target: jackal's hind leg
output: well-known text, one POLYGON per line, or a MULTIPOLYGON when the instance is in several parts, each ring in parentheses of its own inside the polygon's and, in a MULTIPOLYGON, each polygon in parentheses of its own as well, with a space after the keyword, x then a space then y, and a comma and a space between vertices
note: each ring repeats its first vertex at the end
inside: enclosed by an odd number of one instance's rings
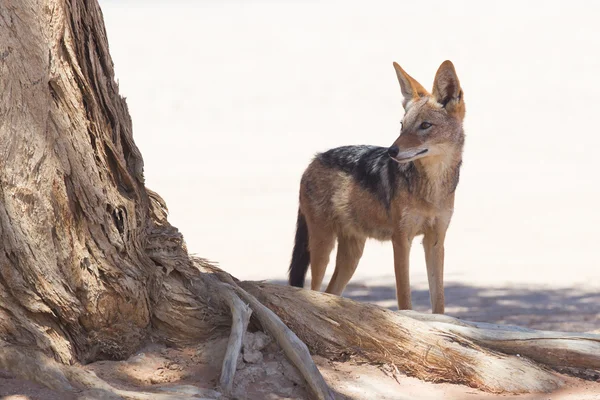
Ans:
POLYGON ((355 237, 339 236, 338 239, 338 247, 336 261, 336 267, 334 273, 328 286, 325 292, 337 295, 341 295, 354 273, 361 257, 364 249, 366 238, 355 237))
POLYGON ((332 231, 317 229, 309 224, 309 243, 310 255, 311 277, 311 290, 320 290, 324 275, 329 262, 330 254, 333 249, 335 242, 335 233, 332 231))

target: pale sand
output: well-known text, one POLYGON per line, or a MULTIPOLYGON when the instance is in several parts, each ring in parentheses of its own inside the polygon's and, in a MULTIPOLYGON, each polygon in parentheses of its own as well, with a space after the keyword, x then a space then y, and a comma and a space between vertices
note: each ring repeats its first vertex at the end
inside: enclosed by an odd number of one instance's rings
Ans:
MULTIPOLYGON (((190 251, 219 262, 223 268, 242 279, 284 279, 294 235, 298 185, 301 173, 315 152, 339 145, 363 143, 390 145, 396 138, 402 113, 400 92, 391 63, 394 59, 428 88, 439 65, 446 57, 454 62, 465 92, 467 141, 455 212, 447 241, 446 279, 462 284, 487 285, 543 284, 558 287, 585 285, 597 288, 599 273, 600 188, 598 184, 600 136, 593 120, 598 108, 600 52, 600 32, 591 3, 585 8, 571 1, 568 8, 546 1, 543 8, 534 3, 506 2, 492 8, 479 2, 429 2, 425 4, 378 3, 367 8, 345 3, 263 2, 154 2, 143 6, 133 1, 101 1, 120 86, 130 105, 136 140, 145 158, 147 185, 164 196, 171 211, 170 220, 183 231, 190 251)), ((366 280, 392 275, 390 244, 369 243, 355 278, 366 280)), ((415 246, 412 276, 415 284, 426 282, 422 252, 415 246)))
MULTIPOLYGON (((348 2, 205 1, 191 2, 101 0, 122 93, 127 97, 134 124, 135 139, 144 156, 147 185, 165 197, 171 211, 170 221, 182 230, 191 251, 215 261, 238 278, 284 280, 292 246, 300 175, 314 152, 345 144, 391 144, 398 132, 401 115, 400 93, 391 63, 396 61, 428 88, 439 64, 445 59, 453 60, 461 80, 467 104, 465 163, 457 195, 455 216, 448 235, 446 268, 448 313, 462 318, 525 325, 542 329, 591 330, 600 328, 599 179, 600 130, 595 121, 600 99, 600 27, 597 22, 600 3, 503 1, 494 5, 478 1, 378 2, 363 8, 348 2)), ((483 394, 461 386, 424 384, 410 378, 384 381, 364 368, 338 372, 347 382, 345 389, 356 398, 368 398, 376 391, 381 399, 481 399, 483 394)), ((369 243, 347 296, 393 308, 395 301, 390 244, 369 243)), ((425 311, 429 308, 423 255, 415 242, 412 273, 415 309, 425 311)), ((568 388, 557 394, 520 397, 530 399, 600 399, 598 384, 577 382, 578 390, 568 388)), ((52 394, 11 379, 6 380, 0 371, 0 395, 29 394, 30 398, 51 398, 52 394)))
MULTIPOLYGON (((446 243, 447 313, 461 318, 523 325, 543 329, 586 331, 600 328, 600 256, 598 250, 600 218, 599 158, 600 130, 596 125, 600 88, 600 28, 596 20, 600 3, 505 1, 492 6, 486 2, 390 2, 362 7, 344 2, 142 2, 102 0, 107 29, 122 93, 127 97, 134 123, 135 139, 144 156, 147 185, 164 196, 171 211, 170 221, 183 231, 190 251, 215 261, 238 278, 284 281, 292 247, 300 175, 314 153, 337 145, 367 143, 389 146, 397 135, 402 112, 399 89, 391 64, 395 60, 428 88, 439 65, 445 58, 453 60, 461 80, 467 104, 465 161, 456 201, 456 210, 446 243)), ((391 245, 369 242, 355 278, 344 295, 394 308, 391 245)), ((427 312, 429 304, 423 255, 416 241, 411 273, 415 309, 427 312)), ((419 383, 415 393, 406 379, 401 381, 403 396, 390 386, 394 398, 442 398, 438 386, 419 383)), ((578 383, 587 393, 526 397, 561 399, 598 398, 596 385, 578 383)), ((482 398, 481 393, 451 388, 459 394, 444 394, 443 398, 482 398)), ((359 391, 370 386, 358 375, 359 391)))
MULTIPOLYGON (((362 143, 390 145, 396 137, 402 112, 399 88, 391 63, 394 59, 428 88, 439 65, 445 58, 453 60, 465 91, 467 140, 454 217, 446 241, 446 271, 450 310, 471 309, 475 300, 484 314, 502 308, 507 318, 527 308, 548 308, 545 298, 552 295, 556 300, 552 315, 561 310, 569 315, 599 310, 597 297, 580 302, 578 293, 595 293, 600 283, 600 227, 599 129, 593 125, 598 106, 600 51, 600 28, 594 19, 600 4, 570 2, 568 7, 553 2, 537 3, 506 2, 494 6, 477 2, 379 3, 365 7, 339 2, 154 2, 148 4, 103 0, 103 6, 110 43, 122 92, 128 99, 134 124, 135 139, 144 155, 147 185, 163 195, 171 211, 170 221, 184 233, 190 251, 220 263, 221 267, 241 279, 285 279, 294 237, 299 178, 314 152, 340 145, 362 143), (520 294, 510 307, 488 289, 492 287, 520 294)), ((352 283, 369 286, 374 299, 392 298, 393 276, 391 244, 369 242, 352 283)), ((426 297, 426 273, 419 241, 414 241, 411 276, 416 298, 426 297)))

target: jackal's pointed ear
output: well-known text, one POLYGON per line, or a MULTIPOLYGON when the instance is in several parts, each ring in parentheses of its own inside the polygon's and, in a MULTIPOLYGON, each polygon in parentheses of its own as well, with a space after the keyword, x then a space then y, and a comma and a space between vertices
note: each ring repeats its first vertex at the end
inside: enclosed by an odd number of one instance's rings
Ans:
POLYGON ((437 72, 435 77, 432 94, 436 101, 442 105, 448 112, 461 114, 461 116, 464 116, 464 104, 463 93, 454 66, 451 61, 447 60, 442 63, 437 72))
POLYGON ((418 99, 429 94, 425 88, 419 83, 409 75, 395 62, 393 63, 400 85, 402 94, 404 98, 402 104, 405 109, 410 101, 418 99))

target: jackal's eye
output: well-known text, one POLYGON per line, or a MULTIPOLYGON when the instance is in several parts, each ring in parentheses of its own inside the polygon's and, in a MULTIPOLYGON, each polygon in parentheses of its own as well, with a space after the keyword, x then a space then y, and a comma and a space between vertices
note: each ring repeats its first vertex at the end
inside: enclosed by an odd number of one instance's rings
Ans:
POLYGON ((432 125, 431 123, 427 122, 422 122, 419 127, 422 131, 423 130, 430 128, 432 125))

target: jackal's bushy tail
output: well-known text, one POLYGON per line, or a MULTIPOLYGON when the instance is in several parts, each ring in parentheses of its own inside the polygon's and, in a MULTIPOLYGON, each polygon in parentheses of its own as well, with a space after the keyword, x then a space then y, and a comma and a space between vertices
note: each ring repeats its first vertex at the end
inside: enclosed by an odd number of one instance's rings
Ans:
POLYGON ((291 286, 302 287, 304 286, 305 278, 310 261, 309 243, 308 242, 309 238, 307 225, 305 217, 300 210, 298 211, 297 228, 295 238, 295 243, 293 251, 292 258, 289 270, 289 283, 291 286))

